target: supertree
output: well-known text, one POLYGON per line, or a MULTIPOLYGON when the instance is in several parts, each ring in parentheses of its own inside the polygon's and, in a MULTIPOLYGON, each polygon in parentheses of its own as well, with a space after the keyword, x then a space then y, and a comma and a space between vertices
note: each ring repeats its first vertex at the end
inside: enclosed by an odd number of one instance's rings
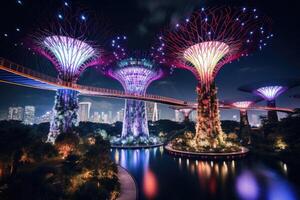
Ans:
MULTIPOLYGON (((73 14, 64 15, 64 20, 60 13, 60 17, 47 27, 38 29, 38 31, 30 36, 31 46, 35 51, 49 60, 54 66, 58 72, 58 82, 66 86, 71 86, 76 83, 83 71, 88 67, 94 64, 100 60, 100 50, 91 42, 87 40, 87 35, 89 28, 88 21, 87 23, 85 18, 73 14)), ((53 143, 57 137, 61 132, 70 132, 72 128, 78 124, 77 116, 78 106, 78 91, 70 89, 61 88, 57 90, 53 110, 53 118, 50 124, 50 130, 47 141, 53 143)))
POLYGON ((216 8, 197 10, 181 23, 176 24, 174 28, 169 29, 163 32, 159 37, 159 44, 157 51, 166 56, 166 60, 171 66, 191 70, 199 82, 196 90, 198 95, 197 116, 196 133, 194 139, 194 144, 198 145, 202 142, 206 145, 208 140, 211 146, 217 146, 224 143, 223 134, 221 127, 218 107, 217 90, 214 80, 219 70, 227 63, 235 60, 242 56, 246 56, 250 53, 257 49, 261 49, 267 45, 267 40, 274 36, 270 32, 270 20, 261 14, 255 9, 239 8, 220 7, 216 8))
POLYGON ((170 108, 175 109, 173 110, 177 110, 182 114, 184 118, 183 122, 187 123, 188 122, 190 121, 189 116, 192 112, 194 109, 195 108, 189 107, 175 107, 171 106, 170 108))
POLYGON ((254 104, 254 102, 252 101, 237 101, 232 103, 232 106, 237 107, 235 108, 239 109, 240 113, 240 121, 241 127, 248 127, 250 126, 249 123, 248 117, 247 110, 250 106, 254 104))
MULTIPOLYGON (((115 79, 119 81, 123 87, 126 93, 132 95, 145 95, 147 89, 150 84, 154 81, 161 78, 165 75, 165 71, 156 63, 154 61, 148 53, 134 52, 126 52, 122 46, 122 42, 127 40, 126 36, 119 36, 112 40, 112 46, 115 47, 113 53, 116 61, 114 67, 108 67, 104 68, 104 74, 115 79)), ((131 137, 135 138, 137 140, 142 137, 147 139, 149 136, 148 123, 146 109, 146 105, 144 101, 131 99, 126 99, 125 104, 123 124, 121 138, 124 139, 131 137)))
MULTIPOLYGON (((282 94, 289 89, 290 89, 299 85, 300 81, 297 79, 284 79, 280 80, 269 80, 253 83, 239 87, 239 90, 242 91, 254 94, 262 98, 267 102, 267 106, 273 108, 277 107, 276 106, 276 98, 282 94)), ((267 116, 268 114, 268 121, 272 123, 278 122, 278 116, 276 111, 274 110, 269 110, 267 116)))
MULTIPOLYGON (((275 100, 277 97, 288 89, 288 87, 277 85, 273 85, 275 86, 266 86, 255 89, 254 93, 260 96, 266 100, 267 102, 267 106, 276 108, 276 100, 275 100)), ((268 110, 268 120, 271 122, 277 122, 278 120, 278 116, 276 111, 274 111, 270 110, 269 112, 268 110)))

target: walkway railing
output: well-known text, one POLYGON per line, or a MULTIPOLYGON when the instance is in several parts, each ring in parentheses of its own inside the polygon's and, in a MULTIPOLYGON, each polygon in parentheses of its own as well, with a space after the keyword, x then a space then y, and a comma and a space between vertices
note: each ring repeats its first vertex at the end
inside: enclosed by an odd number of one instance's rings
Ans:
POLYGON ((148 101, 153 101, 166 104, 177 105, 182 106, 189 105, 185 101, 172 98, 149 94, 141 95, 128 94, 123 91, 104 88, 97 87, 85 86, 69 82, 63 82, 58 79, 44 74, 22 66, 3 58, 0 58, 0 69, 16 74, 20 76, 28 78, 44 83, 61 88, 73 89, 79 91, 81 95, 103 96, 110 97, 119 98, 136 99, 148 101))

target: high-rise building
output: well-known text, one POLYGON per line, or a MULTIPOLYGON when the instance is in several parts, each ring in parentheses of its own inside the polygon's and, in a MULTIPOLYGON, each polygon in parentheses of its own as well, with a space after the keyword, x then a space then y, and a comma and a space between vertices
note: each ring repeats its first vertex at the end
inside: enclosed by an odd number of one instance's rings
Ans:
POLYGON ((108 123, 111 124, 113 122, 112 111, 108 111, 108 123))
POLYGON ((151 102, 147 102, 146 104, 147 112, 147 119, 150 121, 158 121, 159 119, 159 115, 158 106, 156 102, 155 103, 151 102))
POLYGON ((92 120, 91 121, 95 123, 100 123, 101 121, 101 117, 99 113, 100 112, 94 112, 93 117, 92 115, 92 120))
POLYGON ((79 105, 79 121, 81 121, 85 122, 89 121, 90 111, 91 106, 91 102, 80 102, 79 105))
POLYGON ((108 114, 104 113, 103 116, 103 120, 102 118, 103 122, 104 123, 109 123, 108 116, 108 114))
POLYGON ((25 110, 21 107, 9 107, 8 118, 8 120, 14 120, 23 121, 24 111, 25 110))
POLYGON ((177 110, 175 110, 175 120, 176 122, 180 122, 181 121, 180 118, 180 112, 177 110))
POLYGON ((29 125, 30 125, 34 124, 35 120, 35 107, 33 106, 25 106, 24 113, 24 121, 23 119, 24 124, 29 125))
POLYGON ((121 109, 121 110, 117 112, 117 117, 116 121, 123 121, 124 115, 124 109, 121 109))
POLYGON ((38 123, 45 123, 50 122, 53 116, 53 111, 47 111, 46 113, 39 118, 38 123))

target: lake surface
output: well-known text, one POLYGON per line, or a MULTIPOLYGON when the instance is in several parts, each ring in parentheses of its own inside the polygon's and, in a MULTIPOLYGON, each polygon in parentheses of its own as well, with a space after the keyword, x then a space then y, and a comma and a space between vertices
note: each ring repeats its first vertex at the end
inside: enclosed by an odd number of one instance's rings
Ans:
POLYGON ((253 156, 249 156, 241 160, 229 161, 205 161, 174 157, 168 154, 161 146, 157 148, 136 150, 114 149, 111 150, 111 155, 114 161, 124 167, 133 175, 138 185, 138 193, 139 199, 161 199, 172 200, 209 199, 216 200, 227 199, 232 200, 236 199, 247 200, 263 199, 270 200, 296 200, 298 196, 297 192, 300 188, 300 166, 289 166, 284 162, 267 158, 258 158, 253 156))

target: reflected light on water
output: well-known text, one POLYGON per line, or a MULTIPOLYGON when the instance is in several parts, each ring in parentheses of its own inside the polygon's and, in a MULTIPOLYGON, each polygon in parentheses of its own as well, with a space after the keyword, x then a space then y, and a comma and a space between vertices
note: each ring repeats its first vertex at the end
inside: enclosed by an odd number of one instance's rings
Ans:
POLYGON ((158 192, 158 186, 157 179, 153 172, 149 169, 145 172, 145 173, 143 181, 143 191, 145 195, 148 199, 154 199, 156 196, 158 192))
POLYGON ((259 194, 259 187, 255 179, 251 173, 250 171, 244 171, 238 178, 236 184, 236 189, 242 200, 254 200, 258 198, 259 194))
POLYGON ((236 189, 238 193, 242 200, 266 199, 269 200, 295 200, 297 199, 294 192, 289 184, 280 177, 275 173, 270 170, 262 169, 257 168, 251 171, 247 170, 243 171, 241 175, 237 178, 236 185, 236 189), (259 189, 264 188, 263 191, 259 189))

